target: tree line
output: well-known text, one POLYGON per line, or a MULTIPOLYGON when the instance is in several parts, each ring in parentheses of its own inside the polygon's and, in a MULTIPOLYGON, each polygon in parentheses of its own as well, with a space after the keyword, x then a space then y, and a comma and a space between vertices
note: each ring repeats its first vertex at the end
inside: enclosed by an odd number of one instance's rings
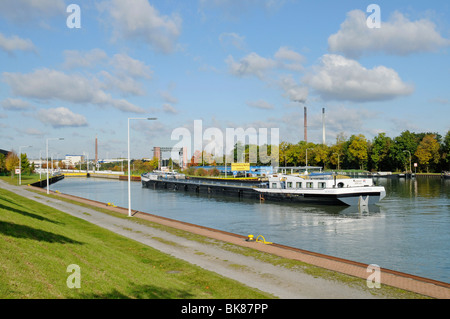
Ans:
POLYGON ((381 132, 371 140, 367 139, 363 134, 352 135, 348 138, 342 133, 337 136, 336 141, 333 145, 328 145, 309 143, 302 141, 296 144, 281 142, 279 148, 279 156, 280 166, 294 166, 306 164, 306 152, 308 148, 308 165, 322 166, 326 169, 358 169, 372 171, 404 171, 431 172, 440 172, 450 170, 450 129, 444 138, 439 133, 416 133, 405 130, 398 136, 392 138, 381 132), (417 162, 417 169, 413 166, 417 162))
MULTIPOLYGON (((381 132, 371 140, 366 138, 363 134, 352 135, 348 138, 342 133, 338 134, 335 144, 330 145, 318 144, 302 141, 295 143, 283 141, 276 147, 272 145, 264 145, 265 152, 272 157, 278 157, 279 166, 291 167, 296 166, 320 166, 326 169, 340 170, 351 169, 356 169, 372 171, 402 171, 435 172, 450 171, 450 129, 444 137, 437 133, 416 133, 405 130, 398 136, 392 138, 381 132), (413 166, 417 162, 417 169, 413 166)), ((34 172, 34 164, 30 164, 26 154, 22 152, 20 160, 16 152, 9 152, 7 156, 0 154, 0 173, 11 173, 21 165, 23 174, 34 172)), ((237 143, 227 158, 227 163, 234 162, 250 162, 252 151, 260 152, 261 147, 253 145, 244 145, 237 143)), ((192 156, 189 166, 216 165, 216 162, 224 163, 225 157, 218 161, 213 155, 201 152, 192 156)), ((133 160, 134 171, 152 171, 158 167, 158 159, 154 158, 150 161, 133 160)), ((127 166, 124 161, 122 168, 120 163, 102 164, 102 169, 120 170, 127 166)), ((260 162, 259 155, 256 162, 252 162, 253 165, 267 165, 267 162, 260 162)), ((173 166, 178 169, 178 164, 173 166)))
MULTIPOLYGON (((441 172, 450 170, 450 129, 444 137, 437 133, 416 133, 405 130, 398 136, 392 138, 381 132, 371 140, 367 138, 362 134, 352 135, 348 138, 342 133, 338 134, 335 144, 330 145, 318 144, 302 141, 295 143, 283 141, 276 148, 272 145, 264 145, 264 149, 268 150, 269 155, 278 157, 278 162, 280 167, 313 166, 319 166, 325 169, 342 170, 354 169, 372 171, 393 171, 441 172), (418 167, 413 167, 416 162, 418 167)), ((267 162, 261 162, 258 157, 256 162, 251 162, 248 154, 255 150, 259 153, 260 147, 255 145, 243 145, 238 142, 227 158, 227 163, 234 162, 250 162, 254 165, 267 165, 267 162)), ((217 160, 210 160, 215 156, 198 151, 191 159, 189 166, 216 165, 217 160)), ((219 163, 224 163, 224 156, 219 163)))

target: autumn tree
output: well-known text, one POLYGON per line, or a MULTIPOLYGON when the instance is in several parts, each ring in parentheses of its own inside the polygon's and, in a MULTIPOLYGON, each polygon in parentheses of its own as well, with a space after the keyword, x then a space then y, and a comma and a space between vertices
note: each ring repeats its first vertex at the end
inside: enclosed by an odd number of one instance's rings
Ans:
POLYGON ((429 164, 438 164, 440 158, 439 151, 440 146, 436 138, 436 135, 432 134, 427 134, 422 140, 418 146, 415 155, 418 159, 420 165, 426 166, 427 172, 429 172, 429 164))
POLYGON ((9 152, 6 158, 5 163, 6 170, 11 173, 12 176, 16 167, 19 167, 19 158, 15 152, 9 152))

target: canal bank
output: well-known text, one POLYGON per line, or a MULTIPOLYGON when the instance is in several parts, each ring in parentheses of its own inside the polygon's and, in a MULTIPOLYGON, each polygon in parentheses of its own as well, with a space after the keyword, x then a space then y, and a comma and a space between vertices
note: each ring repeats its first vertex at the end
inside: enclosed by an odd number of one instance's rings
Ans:
MULTIPOLYGON (((193 241, 172 237, 173 245, 163 248, 193 263, 198 263, 205 255, 209 257, 208 264, 209 270, 217 271, 225 275, 238 277, 248 285, 262 282, 260 276, 254 277, 256 272, 276 279, 277 285, 272 280, 271 284, 264 283, 259 286, 270 285, 270 290, 282 298, 372 298, 372 293, 377 293, 377 290, 367 291, 355 290, 350 288, 345 284, 341 284, 334 281, 324 280, 275 267, 262 263, 255 262, 253 258, 246 258, 242 256, 233 262, 234 267, 239 269, 236 274, 227 266, 214 264, 211 260, 230 259, 229 253, 222 252, 218 253, 209 251, 205 253, 204 248, 196 247, 192 252, 193 241), (238 267, 251 268, 250 275, 238 267), (184 248, 176 252, 178 244, 184 248), (265 264, 263 269, 258 268, 265 264), (267 271, 270 267, 274 268, 267 271)), ((370 275, 367 271, 368 265, 286 246, 275 244, 266 244, 254 241, 250 242, 243 236, 206 227, 196 225, 133 210, 133 216, 139 219, 146 220, 151 222, 223 242, 292 260, 298 261, 336 272, 364 279, 370 275)), ((430 279, 414 276, 386 269, 381 269, 381 284, 399 288, 435 298, 450 298, 450 285, 430 279)), ((124 215, 128 214, 128 209, 121 207, 112 207, 104 203, 64 194, 52 193, 57 196, 101 208, 106 208, 111 211, 124 215)), ((126 221, 127 225, 119 227, 120 232, 126 236, 137 239, 143 230, 126 231, 125 228, 135 229, 134 225, 130 228, 130 223, 126 221)), ((38 188, 32 188, 36 190, 42 190, 38 188)), ((164 240, 168 240, 167 236, 164 240)))

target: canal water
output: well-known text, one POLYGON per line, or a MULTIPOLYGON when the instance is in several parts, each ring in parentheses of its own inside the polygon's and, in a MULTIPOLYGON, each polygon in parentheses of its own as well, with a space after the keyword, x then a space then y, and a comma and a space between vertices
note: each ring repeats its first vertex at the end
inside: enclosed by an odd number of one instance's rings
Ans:
MULTIPOLYGON (((217 196, 143 188, 140 182, 131 182, 132 209, 195 224, 243 235, 263 235, 267 241, 369 264, 375 264, 381 267, 450 283, 450 180, 443 180, 439 178, 395 179, 380 178, 375 180, 378 185, 386 186, 387 197, 375 206, 362 210, 357 207, 342 207, 271 203, 217 196)), ((128 183, 124 181, 94 178, 67 178, 50 186, 53 190, 123 207, 128 207, 128 183)))

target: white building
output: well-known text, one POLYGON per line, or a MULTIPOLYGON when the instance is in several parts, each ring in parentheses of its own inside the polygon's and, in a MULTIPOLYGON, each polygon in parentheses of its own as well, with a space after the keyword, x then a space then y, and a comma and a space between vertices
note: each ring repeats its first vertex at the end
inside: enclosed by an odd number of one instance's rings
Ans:
POLYGON ((71 165, 73 166, 80 163, 80 162, 83 163, 85 162, 85 156, 83 155, 66 155, 64 160, 63 161, 64 165, 71 165))

